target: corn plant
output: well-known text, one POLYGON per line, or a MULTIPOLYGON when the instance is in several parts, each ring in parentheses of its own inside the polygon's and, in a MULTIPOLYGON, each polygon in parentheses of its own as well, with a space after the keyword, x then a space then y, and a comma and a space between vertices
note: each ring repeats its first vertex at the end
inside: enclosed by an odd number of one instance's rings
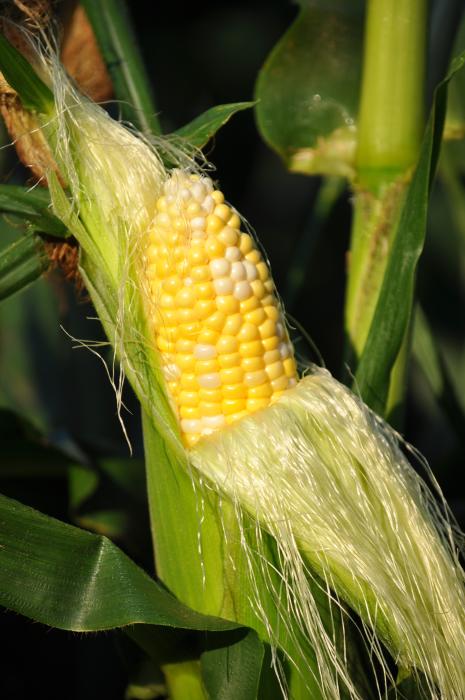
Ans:
POLYGON ((46 448, 38 431, 5 408, 12 461, 18 434, 37 457, 66 466, 76 527, 2 495, 1 604, 48 626, 76 632, 117 631, 122 655, 151 673, 152 682, 132 681, 125 697, 340 699, 465 697, 465 593, 460 530, 427 463, 401 437, 412 348, 437 394, 444 393, 443 410, 460 434, 464 411, 416 301, 417 266, 424 247, 428 205, 443 135, 462 138, 460 89, 453 93, 446 119, 448 87, 459 84, 464 55, 453 56, 428 28, 442 26, 452 41, 460 14, 452 4, 445 18, 423 0, 370 0, 366 3, 302 4, 297 18, 268 56, 257 78, 255 101, 216 105, 173 133, 163 133, 126 7, 116 0, 84 2, 78 7, 79 31, 107 83, 85 83, 69 47, 50 35, 42 13, 25 27, 6 19, 0 42, 0 65, 5 81, 4 117, 22 160, 46 188, 1 185, 0 207, 25 225, 25 231, 0 256, 0 290, 4 300, 34 282, 57 261, 76 278, 92 302, 105 336, 76 342, 103 360, 114 396, 116 420, 132 451, 137 430, 128 423, 128 400, 141 412, 145 482, 135 459, 89 458, 79 444, 62 442, 46 448), (298 244, 282 301, 259 239, 220 186, 202 149, 233 114, 254 107, 259 131, 290 171, 321 178, 311 225, 298 244), (314 242, 345 186, 350 188, 353 211, 344 311, 345 350, 339 379, 305 358, 283 301, 294 305, 301 293, 314 242), (83 504, 111 482, 126 493, 119 511, 79 512, 83 504), (122 121, 94 101, 108 82, 121 106, 122 121), (133 560, 143 559, 137 543, 150 531, 156 575, 133 560), (426 54, 428 45, 438 53, 434 90, 428 91, 426 54), (131 496, 139 505, 134 514, 128 510, 131 496), (142 522, 145 501, 151 523, 142 522))

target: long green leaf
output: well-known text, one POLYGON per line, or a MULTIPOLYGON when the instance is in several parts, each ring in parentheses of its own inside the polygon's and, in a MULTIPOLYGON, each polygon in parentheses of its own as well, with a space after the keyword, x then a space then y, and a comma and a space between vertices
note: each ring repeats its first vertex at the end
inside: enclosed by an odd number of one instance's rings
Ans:
POLYGON ((4 496, 0 496, 0 604, 42 623, 62 629, 78 631, 94 631, 142 623, 189 629, 224 631, 236 627, 232 623, 195 613, 180 603, 133 562, 107 538, 89 533, 49 517, 4 496))
POLYGON ((465 62, 465 53, 455 59, 447 76, 436 90, 434 102, 421 150, 419 161, 406 195, 380 293, 366 343, 355 376, 356 389, 370 407, 380 414, 384 414, 389 388, 390 375, 409 323, 412 310, 417 265, 424 243, 429 193, 434 174, 441 141, 447 97, 447 86, 449 81, 465 62))
POLYGON ((160 133, 161 131, 151 87, 133 29, 129 12, 125 0, 81 0, 91 23, 111 77, 116 98, 121 101, 120 107, 122 118, 130 122, 147 135, 160 133))
POLYGON ((218 105, 209 109, 184 126, 177 130, 173 135, 187 140, 192 145, 199 148, 205 146, 221 127, 226 124, 233 115, 240 111, 253 107, 256 102, 240 102, 231 104, 218 105))
POLYGON ((32 190, 28 188, 14 185, 0 185, 0 213, 11 214, 19 217, 27 222, 37 231, 56 237, 65 237, 69 235, 66 228, 60 220, 54 216, 50 208, 50 197, 47 190, 36 188, 32 190))
POLYGON ((264 654, 264 646, 254 631, 250 630, 247 634, 241 633, 235 643, 230 643, 226 646, 206 651, 201 655, 201 666, 203 682, 211 700, 256 700, 258 691, 264 654))
POLYGON ((29 233, 8 247, 0 253, 0 301, 5 299, 24 288, 37 279, 49 268, 50 262, 40 237, 33 233, 29 233))
POLYGON ((356 143, 355 122, 357 113, 361 66, 361 55, 363 24, 362 19, 362 3, 358 0, 349 3, 342 0, 329 3, 300 1, 301 10, 296 20, 271 52, 260 72, 256 88, 257 106, 256 111, 258 128, 266 142, 281 155, 290 170, 310 174, 318 173, 351 176, 356 143))
POLYGON ((29 63, 19 51, 0 33, 0 62, 1 70, 10 86, 14 88, 20 95, 23 104, 27 109, 45 114, 49 113, 53 109, 54 101, 53 94, 47 85, 42 81, 29 63))

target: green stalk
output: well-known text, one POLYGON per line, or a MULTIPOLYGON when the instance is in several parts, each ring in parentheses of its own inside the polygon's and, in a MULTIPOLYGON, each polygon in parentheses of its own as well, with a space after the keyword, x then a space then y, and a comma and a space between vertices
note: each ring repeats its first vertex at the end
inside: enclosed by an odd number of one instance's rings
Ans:
POLYGON ((0 301, 19 291, 40 277, 51 265, 40 237, 33 233, 28 233, 0 253, 0 301))
POLYGON ((82 4, 90 20, 105 62, 111 77, 116 98, 121 101, 120 107, 122 119, 130 122, 148 136, 161 133, 160 123, 157 116, 155 103, 149 80, 132 26, 132 22, 124 0, 82 0, 82 4))
MULTIPOLYGON (((357 174, 345 313, 345 324, 347 344, 346 361, 353 371, 356 367, 366 342, 397 227, 399 216, 412 168, 418 156, 424 127, 424 84, 427 18, 427 0, 368 0, 363 76, 358 129, 358 147, 356 159, 357 174)), ((405 367, 409 354, 409 343, 407 335, 398 359, 400 366, 393 369, 389 406, 398 408, 403 396, 405 385, 405 367)))

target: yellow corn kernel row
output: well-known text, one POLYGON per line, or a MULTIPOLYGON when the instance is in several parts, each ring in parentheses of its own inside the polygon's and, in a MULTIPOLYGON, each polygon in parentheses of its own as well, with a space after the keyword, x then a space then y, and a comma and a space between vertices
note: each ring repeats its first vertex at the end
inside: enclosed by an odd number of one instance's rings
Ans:
POLYGON ((185 443, 191 447, 201 437, 268 405, 297 381, 296 365, 280 306, 274 293, 274 286, 268 267, 251 236, 240 231, 240 218, 224 201, 224 195, 214 188, 209 178, 175 170, 165 184, 149 234, 145 259, 152 304, 151 309, 154 338, 162 357, 163 368, 172 400, 179 417, 185 443))

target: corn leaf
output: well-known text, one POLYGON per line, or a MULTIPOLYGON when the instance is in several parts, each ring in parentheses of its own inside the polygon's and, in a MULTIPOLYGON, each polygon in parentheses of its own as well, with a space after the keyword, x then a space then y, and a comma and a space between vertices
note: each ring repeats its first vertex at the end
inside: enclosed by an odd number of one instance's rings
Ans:
POLYGON ((241 632, 238 639, 226 646, 206 651, 201 655, 201 666, 203 681, 210 698, 214 700, 235 700, 239 698, 243 700, 255 700, 257 697, 264 654, 264 647, 255 632, 251 630, 245 634, 241 632))
POLYGON ((0 255, 0 301, 23 289, 40 277, 51 265, 40 237, 33 233, 28 233, 2 251, 0 255))
POLYGON ((233 115, 240 111, 253 107, 256 102, 239 102, 230 104, 218 105, 209 109, 197 117, 186 125, 175 131, 173 135, 185 139, 192 145, 198 148, 205 146, 221 127, 225 125, 233 115))
POLYGON ((419 161, 408 189, 393 242, 382 286, 364 349, 355 376, 355 388, 371 408, 382 415, 385 411, 391 372, 410 321, 414 296, 416 269, 424 244, 429 194, 441 142, 447 98, 447 87, 449 81, 465 62, 465 53, 454 60, 447 76, 437 89, 421 150, 419 161))
POLYGON ((29 63, 19 51, 0 33, 0 62, 1 70, 10 86, 20 94, 22 102, 27 109, 45 114, 52 110, 54 103, 53 94, 49 88, 40 78, 29 63))
POLYGON ((330 3, 301 1, 301 10, 296 20, 274 48, 260 71, 256 89, 257 106, 256 111, 258 127, 264 139, 283 159, 290 170, 310 174, 318 173, 351 176, 356 134, 354 125, 357 113, 361 67, 361 51, 363 26, 362 5, 359 1, 348 3, 341 0, 330 3))
POLYGON ((14 185, 0 185, 0 213, 14 215, 26 221, 35 230, 56 237, 65 237, 69 235, 66 228, 58 218, 54 216, 50 208, 50 197, 47 190, 36 188, 32 190, 28 188, 14 185))
POLYGON ((67 630, 82 631, 94 631, 141 623, 202 630, 221 631, 232 629, 237 625, 191 611, 154 581, 107 538, 92 534, 54 519, 4 496, 0 496, 0 605, 45 624, 67 630))
POLYGON ((160 133, 160 127, 150 83, 133 29, 130 14, 124 0, 81 0, 93 28, 101 51, 112 80, 115 96, 119 100, 122 119, 130 122, 147 135, 160 133))

